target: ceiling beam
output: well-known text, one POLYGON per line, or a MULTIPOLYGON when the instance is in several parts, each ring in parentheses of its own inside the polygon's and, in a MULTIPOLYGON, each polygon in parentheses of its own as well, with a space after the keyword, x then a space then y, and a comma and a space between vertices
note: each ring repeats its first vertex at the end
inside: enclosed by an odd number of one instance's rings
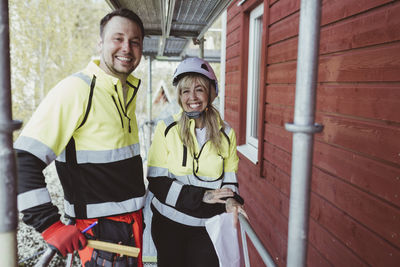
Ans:
POLYGON ((116 9, 121 8, 121 5, 118 0, 105 0, 108 5, 113 9, 116 9))
POLYGON ((168 36, 169 37, 172 24, 172 20, 174 12, 174 9, 176 1, 174 0, 167 0, 168 5, 167 7, 163 0, 162 2, 162 10, 161 21, 164 22, 161 26, 162 28, 162 35, 160 39, 160 43, 158 52, 158 56, 163 56, 168 36))
POLYGON ((210 13, 206 20, 207 21, 208 21, 207 25, 204 27, 197 37, 198 40, 200 40, 211 26, 220 15, 223 11, 223 10, 227 8, 227 6, 234 0, 224 0, 222 1, 218 1, 217 7, 210 13))

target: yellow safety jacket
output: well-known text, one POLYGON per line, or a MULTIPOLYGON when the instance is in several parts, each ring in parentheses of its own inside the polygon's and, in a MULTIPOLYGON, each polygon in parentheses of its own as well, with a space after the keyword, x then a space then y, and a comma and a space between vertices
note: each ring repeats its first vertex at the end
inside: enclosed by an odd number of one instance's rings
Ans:
MULTIPOLYGON (((179 127, 176 122, 183 113, 179 113, 161 121, 157 125, 152 143, 148 156, 148 171, 149 189, 154 195, 152 202, 152 207, 154 211, 176 222, 191 226, 204 226, 205 220, 226 210, 224 204, 209 204, 202 202, 205 190, 227 187, 231 188, 234 192, 238 192, 238 184, 236 174, 238 166, 238 157, 236 151, 236 138, 234 130, 226 123, 221 127, 222 143, 222 149, 218 152, 209 140, 201 147, 195 142, 194 152, 190 152, 182 142, 179 133, 179 127)), ((190 122, 190 131, 195 141, 195 122, 192 118, 190 122)))
POLYGON ((140 153, 137 122, 135 113, 136 105, 136 94, 141 82, 131 74, 126 81, 129 86, 126 105, 123 100, 123 92, 121 82, 116 78, 107 74, 98 67, 99 61, 93 61, 82 71, 66 78, 56 85, 48 94, 39 106, 15 143, 13 148, 17 149, 19 178, 18 195, 18 209, 24 213, 25 221, 40 231, 44 229, 58 217, 54 213, 58 211, 53 207, 41 170, 55 160, 58 174, 64 190, 64 204, 65 212, 68 216, 81 219, 102 217, 131 212, 141 209, 144 204, 145 188, 143 178, 143 168, 140 153))

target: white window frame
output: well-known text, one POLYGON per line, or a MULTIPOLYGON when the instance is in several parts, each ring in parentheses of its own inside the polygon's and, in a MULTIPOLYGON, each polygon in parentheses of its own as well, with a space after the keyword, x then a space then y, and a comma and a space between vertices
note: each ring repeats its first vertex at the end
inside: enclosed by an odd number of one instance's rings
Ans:
POLYGON ((238 146, 238 151, 240 152, 256 165, 258 161, 258 127, 260 127, 258 124, 258 107, 260 92, 259 93, 260 75, 260 65, 262 41, 262 29, 264 5, 263 3, 250 12, 249 29, 249 38, 248 61, 247 101, 246 110, 246 142, 244 145, 238 146))

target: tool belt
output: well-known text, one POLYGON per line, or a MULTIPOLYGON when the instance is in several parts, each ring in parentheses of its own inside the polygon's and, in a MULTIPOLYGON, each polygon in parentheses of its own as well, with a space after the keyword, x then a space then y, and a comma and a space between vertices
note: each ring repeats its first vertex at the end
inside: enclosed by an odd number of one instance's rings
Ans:
MULTIPOLYGON (((111 219, 100 218, 97 225, 92 228, 93 236, 86 236, 90 239, 94 239, 102 241, 120 244, 122 245, 135 246, 135 240, 133 234, 133 221, 130 223, 123 222, 110 220, 111 219)), ((96 267, 100 266, 109 267, 137 267, 137 258, 125 256, 120 255, 115 253, 94 249, 92 255, 91 260, 85 263, 85 267, 96 267)))

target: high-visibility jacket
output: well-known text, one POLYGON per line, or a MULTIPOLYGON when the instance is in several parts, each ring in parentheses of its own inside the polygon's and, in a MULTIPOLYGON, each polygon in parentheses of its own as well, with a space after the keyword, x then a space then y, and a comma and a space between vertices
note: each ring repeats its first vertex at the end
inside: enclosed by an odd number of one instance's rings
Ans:
POLYGON ((57 84, 48 94, 39 106, 13 146, 17 150, 19 179, 18 188, 18 208, 24 215, 23 221, 41 231, 59 219, 58 210, 52 205, 42 172, 43 168, 55 160, 57 170, 64 192, 64 208, 67 216, 82 219, 109 216, 137 211, 143 207, 145 198, 145 188, 143 178, 143 168, 139 145, 138 130, 135 112, 137 91, 140 85, 140 80, 131 75, 127 79, 128 90, 126 103, 124 103, 122 86, 120 80, 107 74, 98 66, 99 61, 93 61, 82 71, 66 78, 57 84))
MULTIPOLYGON (((157 125, 148 157, 148 171, 149 189, 154 195, 152 202, 152 208, 162 215, 178 223, 191 226, 204 226, 206 219, 225 211, 225 205, 220 203, 214 204, 209 204, 202 202, 204 192, 208 189, 215 189, 227 187, 231 188, 234 192, 238 193, 238 185, 236 173, 238 166, 238 158, 236 148, 236 138, 234 130, 225 123, 220 133, 222 137, 222 148, 219 152, 209 139, 201 148, 196 141, 194 147, 194 152, 189 151, 182 143, 180 136, 177 122, 182 113, 180 113, 160 121, 157 125)), ((195 121, 190 119, 190 131, 195 141, 195 121)))

